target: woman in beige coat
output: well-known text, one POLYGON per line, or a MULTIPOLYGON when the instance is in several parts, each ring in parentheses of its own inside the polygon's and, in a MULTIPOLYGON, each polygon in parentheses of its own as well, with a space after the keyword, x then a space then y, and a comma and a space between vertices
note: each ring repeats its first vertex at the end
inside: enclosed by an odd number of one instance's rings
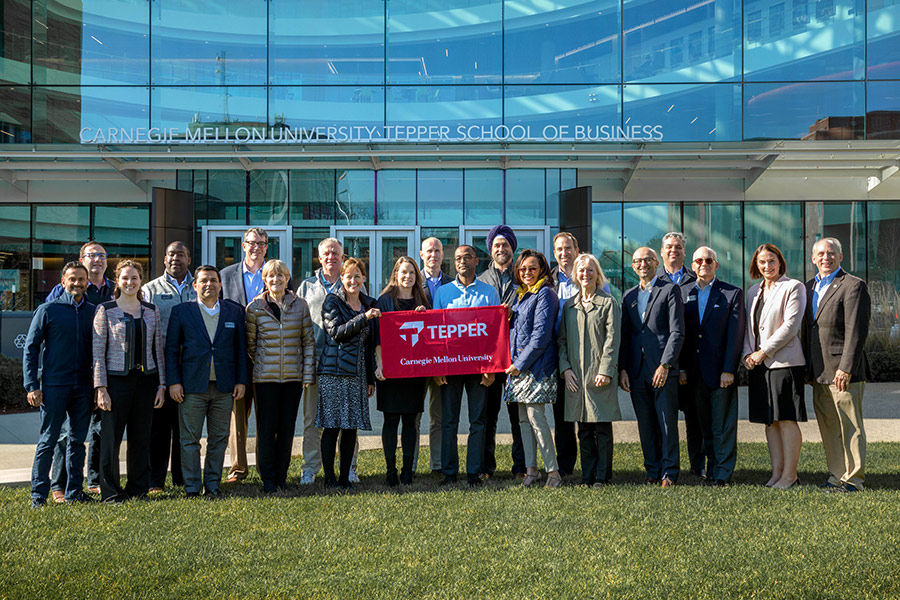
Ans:
POLYGON ((601 290, 606 280, 597 258, 590 254, 580 254, 574 262, 575 279, 580 291, 563 304, 559 337, 559 369, 565 380, 565 421, 578 421, 578 435, 581 448, 582 484, 600 487, 611 479, 612 470, 613 435, 611 422, 621 419, 617 396, 620 308, 616 300, 601 290))
POLYGON ((286 288, 291 275, 285 262, 273 259, 265 263, 261 272, 266 289, 247 306, 245 318, 248 352, 253 364, 252 380, 255 386, 257 431, 257 468, 263 483, 263 491, 268 494, 285 488, 299 405, 304 388, 315 382, 315 340, 309 308, 305 301, 286 288))

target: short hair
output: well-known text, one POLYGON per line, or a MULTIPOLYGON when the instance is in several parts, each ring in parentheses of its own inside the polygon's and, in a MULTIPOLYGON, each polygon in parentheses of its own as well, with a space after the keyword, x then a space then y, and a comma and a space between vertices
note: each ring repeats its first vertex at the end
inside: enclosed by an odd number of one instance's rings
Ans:
POLYGON ((839 254, 843 255, 841 242, 837 238, 833 237, 826 237, 818 240, 814 243, 812 249, 812 253, 814 253, 816 246, 824 242, 832 244, 837 250, 839 254))
POLYGON ((323 246, 330 244, 337 244, 343 252, 343 245, 339 239, 332 237, 327 237, 319 242, 317 246, 317 250, 318 254, 321 254, 323 246))
POLYGON ((289 281, 291 278, 291 274, 289 268, 286 263, 278 259, 270 259, 262 266, 262 276, 264 280, 268 275, 274 271, 275 273, 282 274, 289 281))
POLYGON ((71 269, 80 269, 85 271, 85 276, 89 278, 89 273, 87 267, 78 261, 68 261, 63 267, 60 273, 61 275, 61 279, 65 277, 66 272, 71 269))
POLYGON ((476 259, 477 257, 477 250, 472 245, 468 244, 460 244, 453 253, 463 248, 467 248, 471 250, 474 255, 475 253, 476 259))
POLYGON ((362 260, 357 258, 351 257, 345 260, 342 264, 340 272, 341 276, 348 272, 352 269, 355 268, 359 269, 364 278, 366 275, 366 270, 365 265, 362 260))
POLYGON ((665 244, 666 239, 670 238, 674 238, 680 242, 683 247, 686 247, 686 239, 683 233, 674 231, 672 231, 665 234, 662 239, 662 244, 665 244))
POLYGON ((213 265, 200 265, 194 271, 193 275, 195 282, 199 277, 199 273, 206 271, 211 271, 216 273, 217 278, 221 283, 221 277, 218 269, 213 265))
POLYGON ((94 240, 90 240, 81 246, 79 253, 79 259, 84 255, 86 249, 90 246, 100 246, 105 251, 105 247, 98 242, 94 240))
MULTIPOLYGON (((128 268, 134 268, 138 273, 140 280, 143 281, 143 268, 141 264, 131 259, 126 259, 118 262, 115 269, 115 282, 116 286, 113 295, 114 298, 118 299, 121 294, 121 290, 118 285, 118 280, 121 273, 128 268)), ((139 285, 136 293, 138 298, 141 298, 141 286, 139 285)))
POLYGON ((552 243, 553 248, 555 248, 556 241, 561 238, 568 239, 572 243, 574 248, 577 250, 579 249, 579 245, 577 239, 571 232, 561 231, 554 236, 552 243))
POLYGON ((708 246, 701 246, 696 249, 692 255, 692 262, 693 260, 694 254, 701 250, 708 250, 712 255, 713 259, 717 262, 718 262, 717 255, 716 251, 711 248, 708 246))
POLYGON ((779 248, 773 244, 768 243, 764 243, 757 248, 752 256, 749 268, 749 274, 752 279, 761 279, 763 276, 757 265, 758 256, 761 252, 768 251, 774 253, 777 257, 780 263, 779 270, 779 275, 783 275, 786 274, 786 263, 783 255, 779 248))
POLYGON ((387 285, 382 289, 382 294, 387 294, 396 299, 399 295, 399 269, 405 264, 411 265, 414 270, 416 280, 413 286, 413 297, 417 305, 431 307, 424 290, 424 278, 415 261, 411 257, 403 256, 397 259, 394 266, 387 285))
POLYGON ((191 257, 191 252, 186 243, 179 240, 176 240, 171 242, 165 247, 166 252, 170 247, 175 246, 181 246, 184 250, 187 255, 191 257))
POLYGON ((245 231, 242 237, 242 243, 247 242, 247 236, 252 233, 257 235, 257 236, 265 238, 265 241, 268 242, 268 234, 263 228, 259 227, 251 227, 245 231))
POLYGON ((585 263, 590 263, 597 270, 598 276, 597 288, 599 289, 606 285, 608 281, 597 257, 592 254, 586 253, 581 253, 575 259, 573 265, 573 275, 572 280, 579 289, 582 288, 577 278, 577 269, 585 263))
POLYGON ((423 239, 420 246, 420 250, 424 247, 427 242, 431 242, 433 241, 437 242, 440 246, 442 251, 443 251, 443 244, 439 238, 433 236, 423 239))
POLYGON ((534 249, 527 248, 522 250, 515 262, 513 276, 515 283, 521 286, 525 285, 521 277, 520 270, 525 260, 529 258, 534 258, 538 260, 540 268, 538 278, 546 278, 544 285, 553 285, 549 277, 551 270, 548 262, 545 256, 540 252, 534 249))

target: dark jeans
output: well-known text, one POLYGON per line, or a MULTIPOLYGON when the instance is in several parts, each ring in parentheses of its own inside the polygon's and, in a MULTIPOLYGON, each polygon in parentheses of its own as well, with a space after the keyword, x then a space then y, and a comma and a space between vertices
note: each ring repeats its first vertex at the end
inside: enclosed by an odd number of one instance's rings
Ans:
MULTIPOLYGON (((485 418, 484 451, 482 472, 493 474, 496 469, 496 459, 495 454, 497 425, 500 411, 503 400, 503 393, 507 378, 506 374, 498 373, 492 385, 486 388, 485 397, 485 418)), ((523 447, 521 431, 518 426, 519 420, 518 408, 515 402, 506 404, 510 422, 513 441, 512 448, 512 458, 513 464, 511 470, 513 474, 526 473, 524 447, 523 447)))
POLYGON ((711 479, 729 482, 733 475, 736 463, 737 447, 737 432, 738 410, 737 383, 733 384, 727 388, 709 388, 701 380, 688 385, 695 399, 697 414, 704 442, 704 452, 708 459, 707 474, 711 479))
POLYGON ((678 385, 678 409, 683 412, 686 432, 686 442, 691 471, 709 473, 711 467, 707 465, 707 459, 712 460, 712 456, 707 451, 710 440, 704 436, 697 410, 697 404, 689 385, 678 385))
POLYGON ((612 477, 613 437, 612 424, 608 422, 590 423, 579 422, 578 429, 578 436, 581 448, 582 483, 590 485, 596 482, 607 483, 612 477))
POLYGON ((85 454, 84 442, 87 434, 93 390, 88 386, 49 386, 42 387, 43 403, 40 410, 40 435, 35 454, 32 472, 32 498, 46 499, 51 489, 50 472, 55 448, 60 438, 60 431, 68 415, 69 427, 64 462, 72 476, 67 478, 65 485, 65 498, 72 498, 82 491, 85 454))
POLYGON ((109 375, 107 388, 111 401, 111 411, 102 411, 100 452, 101 496, 102 500, 124 499, 128 497, 140 497, 146 495, 150 486, 150 433, 154 399, 158 383, 158 376, 134 371, 124 376, 109 375), (126 428, 128 440, 126 456, 127 478, 125 488, 121 486, 119 451, 126 428))
POLYGON ((677 373, 671 372, 662 388, 653 388, 651 382, 655 366, 652 370, 644 360, 637 378, 631 381, 631 397, 637 421, 647 477, 657 479, 666 477, 676 481, 680 472, 677 395, 678 379, 677 373))
POLYGON ((343 485, 349 485, 349 473, 351 469, 357 437, 357 429, 324 428, 321 438, 321 454, 323 471, 326 483, 333 485, 336 481, 343 485), (338 441, 340 437, 340 477, 336 479, 334 467, 338 441))
POLYGON ((178 403, 167 397, 163 406, 154 412, 151 429, 150 452, 151 476, 151 488, 158 488, 164 487, 171 457, 172 485, 181 486, 185 485, 181 464, 181 453, 179 415, 178 403))
POLYGON ((485 387, 481 385, 481 374, 448 376, 446 385, 442 386, 442 436, 441 461, 443 473, 451 477, 457 477, 459 470, 459 457, 457 439, 462 397, 464 388, 468 399, 469 429, 466 466, 467 474, 473 478, 483 471, 483 459, 485 451, 485 387))
POLYGON ((402 469, 403 473, 412 472, 412 465, 418 441, 418 430, 415 425, 419 413, 406 413, 384 412, 384 420, 382 432, 382 439, 387 471, 396 473, 396 456, 398 429, 402 419, 402 429, 401 438, 403 458, 402 469))
POLYGON ((559 380, 557 387, 557 400, 553 407, 555 427, 555 444, 559 469, 561 474, 566 475, 571 474, 574 470, 578 452, 578 444, 576 440, 575 423, 565 421, 565 387, 564 380, 559 380))
POLYGON ((265 492, 272 492, 279 488, 284 488, 290 463, 297 416, 303 391, 302 382, 255 382, 256 398, 257 444, 257 467, 265 492))
MULTIPOLYGON (((93 390, 90 391, 91 397, 89 404, 89 426, 86 438, 89 444, 87 454, 87 487, 96 488, 100 486, 100 435, 101 411, 93 407, 93 390)), ((54 450, 51 471, 51 490, 65 490, 67 478, 66 458, 67 438, 67 432, 63 431, 54 450)))

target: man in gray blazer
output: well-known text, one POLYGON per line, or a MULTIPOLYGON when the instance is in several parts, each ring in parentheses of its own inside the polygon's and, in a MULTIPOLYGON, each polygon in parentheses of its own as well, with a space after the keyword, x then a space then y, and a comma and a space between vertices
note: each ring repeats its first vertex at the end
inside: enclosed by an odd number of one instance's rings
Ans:
POLYGON ((632 266, 640 280, 638 285, 625 292, 622 304, 622 331, 619 358, 621 388, 630 393, 637 419, 646 473, 645 484, 660 484, 666 488, 675 486, 680 470, 679 444, 677 422, 678 359, 684 339, 685 330, 683 300, 679 287, 657 276, 658 259, 655 251, 645 246, 634 251, 632 266))
POLYGON ((871 302, 865 281, 842 270, 841 263, 843 258, 841 244, 836 238, 824 238, 813 244, 811 260, 818 270, 817 276, 807 282, 807 304, 802 331, 809 379, 813 383, 814 407, 825 451, 830 478, 819 487, 828 491, 853 492, 863 490, 866 439, 862 414, 862 400, 869 369, 864 348, 868 332, 871 309, 871 302))

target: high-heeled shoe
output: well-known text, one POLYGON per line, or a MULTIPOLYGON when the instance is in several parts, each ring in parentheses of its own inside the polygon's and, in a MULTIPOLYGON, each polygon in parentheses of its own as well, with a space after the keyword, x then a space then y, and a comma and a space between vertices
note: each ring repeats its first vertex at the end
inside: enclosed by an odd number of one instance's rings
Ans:
POLYGON ((531 475, 533 474, 527 474, 522 482, 522 487, 530 487, 534 484, 540 481, 542 475, 538 474, 531 475))
POLYGON ((548 475, 547 480, 545 486, 547 488, 556 488, 560 486, 562 482, 562 477, 558 474, 554 475, 548 475))

